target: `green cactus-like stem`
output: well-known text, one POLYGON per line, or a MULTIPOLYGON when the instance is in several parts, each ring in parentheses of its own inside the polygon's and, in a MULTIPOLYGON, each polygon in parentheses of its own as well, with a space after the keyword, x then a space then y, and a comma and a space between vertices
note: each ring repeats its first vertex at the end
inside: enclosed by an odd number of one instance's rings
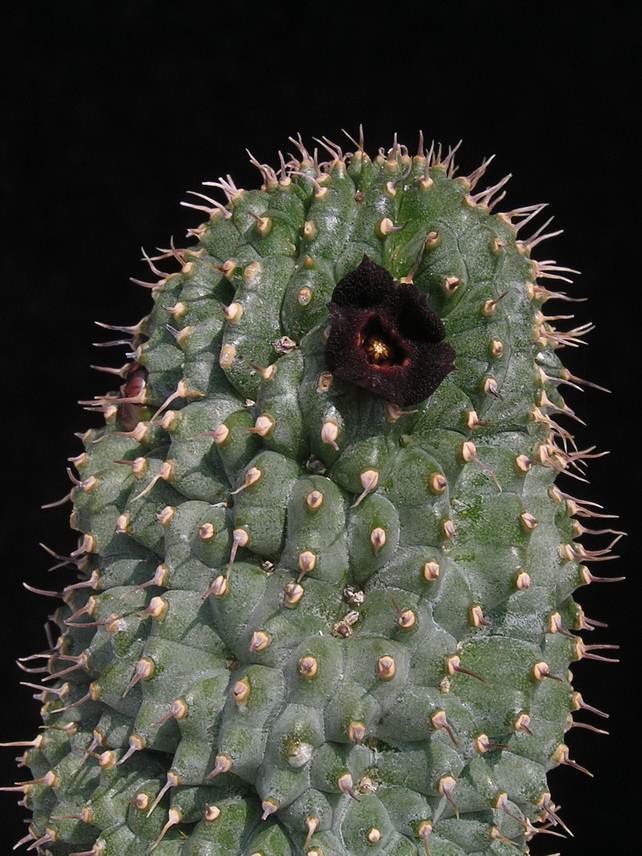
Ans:
MULTIPOLYGON (((546 784, 547 770, 569 760, 563 737, 582 701, 569 682, 569 664, 587 653, 576 632, 586 626, 572 591, 591 580, 575 517, 579 506, 554 485, 555 477, 582 460, 558 419, 568 410, 557 388, 567 378, 556 349, 582 332, 558 333, 542 310, 551 293, 538 282, 556 269, 533 261, 529 251, 543 236, 521 241, 516 232, 538 207, 492 214, 499 187, 473 192, 486 164, 467 178, 454 178, 453 153, 410 155, 397 143, 371 160, 362 149, 320 165, 304 151, 278 173, 262 164, 263 188, 247 192, 221 180, 228 204, 214 204, 192 247, 167 253, 180 261, 180 271, 162 276, 152 290, 154 307, 133 333, 133 362, 121 391, 95 399, 106 426, 85 434, 71 519, 81 541, 72 557, 82 581, 68 585, 56 618, 63 634, 48 657, 54 677, 42 690, 45 730, 25 752, 34 780, 19 787, 34 815, 28 839, 43 854, 198 856, 455 856, 523 853, 538 826, 559 821, 546 784), (442 322, 456 361, 431 396, 404 406, 327 371, 328 305, 337 284, 365 258, 403 284, 413 282, 442 322)), ((397 351, 383 336, 376 359, 397 351)))

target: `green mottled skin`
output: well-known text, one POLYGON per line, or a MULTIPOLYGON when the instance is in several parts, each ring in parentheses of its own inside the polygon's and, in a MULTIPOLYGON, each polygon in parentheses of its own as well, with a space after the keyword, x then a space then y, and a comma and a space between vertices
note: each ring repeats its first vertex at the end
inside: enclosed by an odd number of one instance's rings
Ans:
POLYGON ((215 209, 191 249, 178 251, 182 269, 161 279, 152 291, 154 306, 134 337, 135 360, 149 371, 143 396, 122 407, 121 392, 97 400, 107 425, 86 435, 71 521, 82 538, 76 558, 83 584, 69 587, 57 615, 63 634, 52 669, 61 672, 83 654, 79 667, 47 686, 65 690, 45 697, 43 737, 26 755, 36 783, 25 788, 39 853, 103 856, 251 856, 417 856, 507 856, 526 851, 531 825, 547 820, 546 772, 563 759, 564 734, 578 701, 569 682, 568 664, 580 655, 573 632, 583 624, 571 592, 586 580, 570 505, 551 485, 566 464, 554 418, 562 402, 554 379, 563 377, 552 332, 539 315, 546 293, 534 286, 538 269, 507 216, 491 214, 483 198, 470 196, 473 180, 453 178, 452 158, 409 157, 400 146, 372 160, 362 152, 315 167, 305 157, 279 177, 266 167, 262 190, 230 192, 225 212, 215 209), (444 321, 457 366, 429 399, 402 413, 371 393, 323 375, 327 303, 338 280, 360 263, 364 253, 399 279, 414 271, 414 281, 444 321))

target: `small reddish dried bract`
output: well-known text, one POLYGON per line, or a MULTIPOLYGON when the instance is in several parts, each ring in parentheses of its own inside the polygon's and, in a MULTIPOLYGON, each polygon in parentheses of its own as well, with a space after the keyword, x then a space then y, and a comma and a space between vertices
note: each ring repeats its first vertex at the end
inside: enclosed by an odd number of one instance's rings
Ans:
POLYGON ((326 347, 326 364, 332 375, 367 389, 403 407, 419 403, 429 397, 454 367, 455 353, 451 346, 444 342, 445 331, 442 321, 427 305, 426 298, 413 283, 395 283, 390 273, 364 255, 362 262, 338 282, 328 305, 332 316, 332 323, 326 347))
POLYGON ((118 407, 119 417, 126 431, 133 430, 140 420, 144 405, 141 400, 145 390, 148 372, 143 366, 138 363, 132 363, 129 369, 125 383, 120 388, 120 394, 121 398, 130 398, 136 400, 131 402, 121 402, 118 407))

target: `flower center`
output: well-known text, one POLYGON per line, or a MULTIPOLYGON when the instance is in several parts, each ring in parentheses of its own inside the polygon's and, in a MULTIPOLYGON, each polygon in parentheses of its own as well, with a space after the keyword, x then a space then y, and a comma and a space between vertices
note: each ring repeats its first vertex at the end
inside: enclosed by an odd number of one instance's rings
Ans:
POLYGON ((365 343, 364 347, 369 356, 370 360, 375 363, 380 363, 390 359, 391 351, 389 344, 381 339, 375 338, 371 338, 365 343))
POLYGON ((371 316, 361 331, 360 345, 365 352, 370 363, 380 367, 387 367, 404 364, 405 352, 393 331, 387 330, 379 316, 371 316))

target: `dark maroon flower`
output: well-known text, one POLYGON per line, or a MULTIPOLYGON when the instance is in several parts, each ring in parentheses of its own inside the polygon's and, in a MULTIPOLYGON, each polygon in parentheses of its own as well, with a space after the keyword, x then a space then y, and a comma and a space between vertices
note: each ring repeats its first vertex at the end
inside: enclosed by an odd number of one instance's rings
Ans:
POLYGON ((452 371, 455 354, 451 346, 444 342, 445 331, 441 319, 427 306, 426 298, 413 283, 395 283, 390 273, 364 255, 362 262, 337 283, 328 306, 332 316, 332 323, 326 347, 326 361, 328 369, 334 375, 383 396, 401 407, 416 404, 431 395, 448 373, 452 371))

